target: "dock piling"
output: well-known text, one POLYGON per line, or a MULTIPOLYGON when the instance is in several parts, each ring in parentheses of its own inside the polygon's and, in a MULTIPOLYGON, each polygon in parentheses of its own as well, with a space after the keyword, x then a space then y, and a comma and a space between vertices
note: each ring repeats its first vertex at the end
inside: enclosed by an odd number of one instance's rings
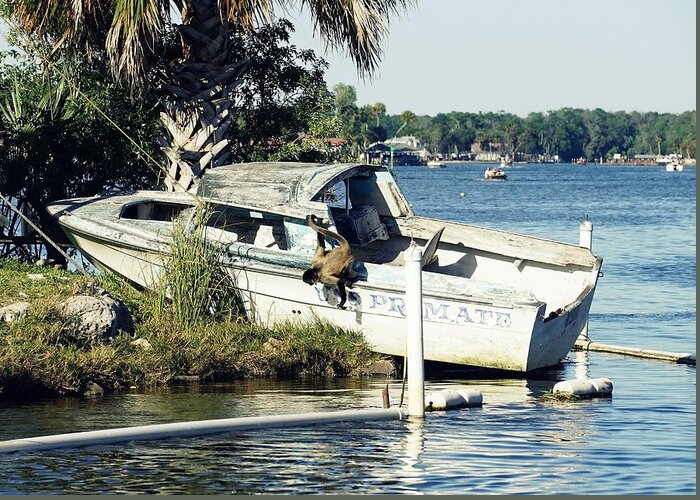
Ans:
POLYGON ((422 249, 413 242, 404 252, 404 259, 406 271, 406 292, 405 296, 406 304, 407 354, 408 416, 423 418, 425 414, 424 391, 424 361, 422 299, 422 249))
MULTIPOLYGON (((592 251, 593 226, 592 222, 588 218, 588 214, 586 214, 586 218, 579 226, 580 247, 581 246, 588 249, 592 251)), ((588 339, 588 320, 586 320, 583 326, 579 335, 578 339, 588 339)))

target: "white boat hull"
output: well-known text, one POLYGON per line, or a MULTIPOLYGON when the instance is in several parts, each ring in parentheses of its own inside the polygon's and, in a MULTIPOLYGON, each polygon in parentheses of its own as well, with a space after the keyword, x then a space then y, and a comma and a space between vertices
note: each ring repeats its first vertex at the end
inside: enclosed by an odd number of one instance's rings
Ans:
MULTIPOLYGON (((580 246, 448 221, 415 216, 391 174, 385 167, 359 164, 250 163, 215 168, 201 181, 210 220, 206 227, 206 237, 225 252, 223 263, 236 281, 250 318, 267 326, 282 321, 319 317, 344 328, 361 331, 376 352, 400 356, 406 353, 405 269, 404 252, 413 243, 423 245, 423 313, 425 359, 523 372, 557 364, 566 356, 586 324, 602 260, 580 246), (337 290, 333 287, 307 285, 300 277, 309 266, 318 242, 317 234, 306 222, 309 213, 329 220, 338 233, 349 235, 359 279, 349 293, 345 311, 337 308, 337 290)), ((175 220, 192 221, 195 199, 184 193, 146 191, 59 201, 47 207, 79 250, 99 268, 110 270, 142 286, 153 289, 160 281, 175 220)))
POLYGON ((441 162, 431 161, 427 163, 427 166, 430 168, 444 168, 446 167, 445 163, 441 162))
MULTIPOLYGON (((429 296, 423 297, 424 345, 424 359, 458 364, 524 372, 557 364, 566 356, 586 323, 579 318, 587 318, 592 296, 566 314, 546 323, 541 322, 545 304, 509 309, 483 304, 456 302, 429 296), (552 342, 559 344, 561 349, 552 349, 552 342)), ((296 314, 301 319, 320 317, 345 328, 361 331, 376 352, 399 356, 406 354, 406 315, 403 306, 405 297, 404 293, 394 293, 356 288, 351 293, 346 310, 338 310, 335 289, 325 286, 310 287, 294 277, 282 280, 277 276, 247 271, 245 280, 250 293, 249 300, 254 303, 258 321, 270 324, 288 319, 296 314), (278 296, 280 287, 288 293, 285 298, 278 296)))
MULTIPOLYGON (((566 356, 585 325, 593 295, 589 294, 569 311, 547 322, 543 321, 545 304, 535 302, 530 304, 502 306, 480 302, 460 302, 428 294, 423 297, 424 359, 465 365, 523 372, 557 364, 566 356)), ((253 261, 229 263, 228 268, 242 293, 249 318, 268 326, 291 319, 307 320, 318 317, 344 328, 360 331, 376 352, 403 357, 406 351, 406 321, 404 292, 397 290, 387 290, 359 283, 350 290, 346 310, 337 309, 338 298, 336 288, 321 285, 309 286, 294 273, 257 267, 253 261)), ((152 287, 160 278, 164 254, 150 249, 103 240, 87 234, 73 231, 68 233, 75 244, 97 267, 114 272, 144 287, 152 287)))

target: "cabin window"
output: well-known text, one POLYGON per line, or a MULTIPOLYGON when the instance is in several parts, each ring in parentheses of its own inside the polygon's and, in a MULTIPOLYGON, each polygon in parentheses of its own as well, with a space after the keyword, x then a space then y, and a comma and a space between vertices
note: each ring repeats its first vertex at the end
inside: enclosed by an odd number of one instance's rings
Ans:
POLYGON ((211 230, 210 235, 217 237, 213 234, 220 231, 219 238, 227 243, 242 243, 264 248, 284 250, 288 249, 282 216, 235 207, 216 206, 210 211, 207 221, 207 225, 211 230))
POLYGON ((178 217, 181 212, 193 206, 186 204, 169 203, 154 201, 145 201, 127 205, 123 209, 120 218, 125 219, 152 221, 172 222, 178 217))

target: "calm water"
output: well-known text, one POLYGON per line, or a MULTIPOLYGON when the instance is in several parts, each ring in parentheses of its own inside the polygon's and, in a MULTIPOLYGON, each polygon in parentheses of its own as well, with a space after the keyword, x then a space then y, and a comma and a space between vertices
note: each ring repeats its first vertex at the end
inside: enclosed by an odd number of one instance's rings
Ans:
MULTIPOLYGON (((524 378, 502 379, 484 378, 436 379, 428 382, 427 390, 451 387, 477 387, 484 396, 484 408, 428 414, 424 422, 373 422, 219 435, 205 438, 147 442, 0 456, 0 493, 341 493, 602 494, 694 494, 696 490, 696 368, 604 353, 576 353, 559 366, 524 378), (560 380, 581 376, 608 377, 614 382, 614 398, 561 404, 539 402, 538 397, 560 380)), ((401 187, 419 214, 578 243, 578 226, 587 214, 594 224, 594 252, 605 259, 590 318, 590 337, 598 342, 679 352, 696 352, 696 169, 669 174, 660 167, 623 167, 555 165, 516 165, 509 168, 506 182, 482 181, 484 165, 462 164, 440 169, 405 167, 396 169, 401 187)), ((392 402, 400 401, 401 381, 376 379, 330 381, 325 383, 252 381, 225 385, 200 385, 144 394, 130 393, 93 400, 64 400, 0 408, 0 439, 184 420, 316 411, 381 406, 381 387, 389 382, 392 402)))

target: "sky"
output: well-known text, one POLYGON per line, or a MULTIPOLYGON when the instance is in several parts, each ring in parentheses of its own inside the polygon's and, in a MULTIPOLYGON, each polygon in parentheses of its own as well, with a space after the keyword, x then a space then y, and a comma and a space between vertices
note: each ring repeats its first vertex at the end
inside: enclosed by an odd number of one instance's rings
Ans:
POLYGON ((592 109, 598 107, 608 111, 649 111, 678 113, 696 109, 696 0, 416 0, 414 6, 401 16, 392 18, 379 70, 371 81, 361 81, 350 58, 341 53, 326 52, 318 36, 314 36, 310 15, 297 9, 290 13, 297 29, 292 41, 299 46, 316 49, 331 64, 325 76, 329 86, 344 83, 355 86, 359 105, 383 102, 391 115, 410 110, 420 115, 454 111, 474 112, 503 111, 523 116, 535 111, 544 112, 565 107, 592 109))
POLYGON ((454 111, 474 112, 503 111, 523 116, 535 111, 543 112, 568 107, 592 109, 598 107, 608 111, 649 111, 678 113, 696 109, 696 0, 414 0, 414 5, 401 15, 392 17, 379 69, 371 80, 360 80, 351 59, 342 53, 326 52, 320 38, 314 34, 310 14, 293 8, 284 16, 292 19, 297 29, 291 41, 300 47, 314 49, 331 64, 325 76, 329 87, 343 82, 355 86, 359 105, 383 102, 391 115, 410 110, 420 115, 454 111))

